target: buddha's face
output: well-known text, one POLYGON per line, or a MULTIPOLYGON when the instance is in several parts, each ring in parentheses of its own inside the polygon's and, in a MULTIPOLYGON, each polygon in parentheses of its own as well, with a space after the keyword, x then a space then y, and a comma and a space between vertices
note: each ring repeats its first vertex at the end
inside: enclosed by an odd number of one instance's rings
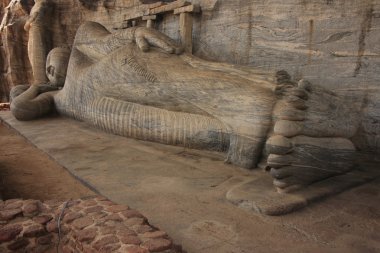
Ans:
POLYGON ((49 54, 48 55, 46 65, 46 74, 50 82, 50 84, 56 86, 61 87, 63 86, 65 82, 68 64, 70 54, 70 50, 67 48, 56 48, 52 50, 51 50, 49 54))

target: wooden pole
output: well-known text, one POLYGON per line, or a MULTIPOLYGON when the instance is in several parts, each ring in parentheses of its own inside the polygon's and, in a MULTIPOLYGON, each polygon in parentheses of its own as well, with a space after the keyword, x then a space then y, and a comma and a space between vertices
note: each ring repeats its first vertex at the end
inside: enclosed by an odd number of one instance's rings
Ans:
POLYGON ((180 33, 182 45, 184 46, 185 52, 192 53, 192 39, 193 23, 193 19, 192 14, 187 12, 182 12, 184 13, 180 13, 180 33))

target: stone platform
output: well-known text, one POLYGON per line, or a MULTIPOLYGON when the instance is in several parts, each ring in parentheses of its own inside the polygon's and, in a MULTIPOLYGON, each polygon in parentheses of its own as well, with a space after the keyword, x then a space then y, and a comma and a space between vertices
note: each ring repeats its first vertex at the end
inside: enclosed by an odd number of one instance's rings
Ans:
MULTIPOLYGON (((332 179, 335 183, 330 188, 324 182, 299 194, 287 195, 277 194, 272 186, 270 176, 259 170, 247 171, 223 163, 223 156, 217 153, 192 150, 125 138, 101 132, 83 123, 62 117, 49 118, 27 122, 19 122, 8 112, 1 112, 0 116, 4 123, 12 127, 38 148, 42 150, 61 165, 69 170, 71 174, 97 192, 120 204, 128 204, 139 210, 148 217, 151 223, 163 229, 171 235, 175 242, 181 245, 190 252, 250 252, 254 248, 266 249, 263 245, 269 243, 259 238, 282 237, 284 233, 292 237, 299 232, 308 244, 300 243, 300 247, 324 247, 319 240, 314 240, 308 232, 311 228, 306 224, 327 220, 335 216, 335 210, 320 210, 320 208, 334 200, 325 201, 295 214, 303 218, 295 230, 291 220, 266 216, 261 214, 278 215, 288 213, 305 206, 316 200, 373 179, 375 170, 368 172, 361 172, 332 179), (254 210, 255 212, 248 212, 244 209, 254 210)), ((277 246, 292 247, 293 243, 280 240, 277 246)))

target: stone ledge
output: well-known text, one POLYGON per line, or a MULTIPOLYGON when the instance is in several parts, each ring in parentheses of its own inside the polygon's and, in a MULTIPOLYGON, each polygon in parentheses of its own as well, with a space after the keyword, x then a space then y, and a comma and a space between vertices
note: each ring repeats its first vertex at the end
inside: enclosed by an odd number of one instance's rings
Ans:
POLYGON ((322 199, 342 192, 350 188, 361 185, 380 177, 380 170, 366 167, 359 170, 355 170, 343 175, 335 176, 319 182, 315 183, 304 189, 290 194, 280 194, 274 189, 271 178, 264 175, 253 180, 249 179, 243 183, 231 189, 226 195, 227 199, 234 204, 244 209, 272 216, 283 215, 297 210, 301 208, 305 207, 311 203, 322 199))

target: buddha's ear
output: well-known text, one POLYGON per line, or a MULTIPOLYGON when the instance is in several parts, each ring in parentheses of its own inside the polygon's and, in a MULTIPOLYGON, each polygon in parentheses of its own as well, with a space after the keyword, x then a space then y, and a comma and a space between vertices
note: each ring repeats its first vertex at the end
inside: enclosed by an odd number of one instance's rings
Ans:
POLYGON ((46 70, 46 74, 49 75, 54 76, 55 71, 55 67, 51 65, 49 65, 46 70))

